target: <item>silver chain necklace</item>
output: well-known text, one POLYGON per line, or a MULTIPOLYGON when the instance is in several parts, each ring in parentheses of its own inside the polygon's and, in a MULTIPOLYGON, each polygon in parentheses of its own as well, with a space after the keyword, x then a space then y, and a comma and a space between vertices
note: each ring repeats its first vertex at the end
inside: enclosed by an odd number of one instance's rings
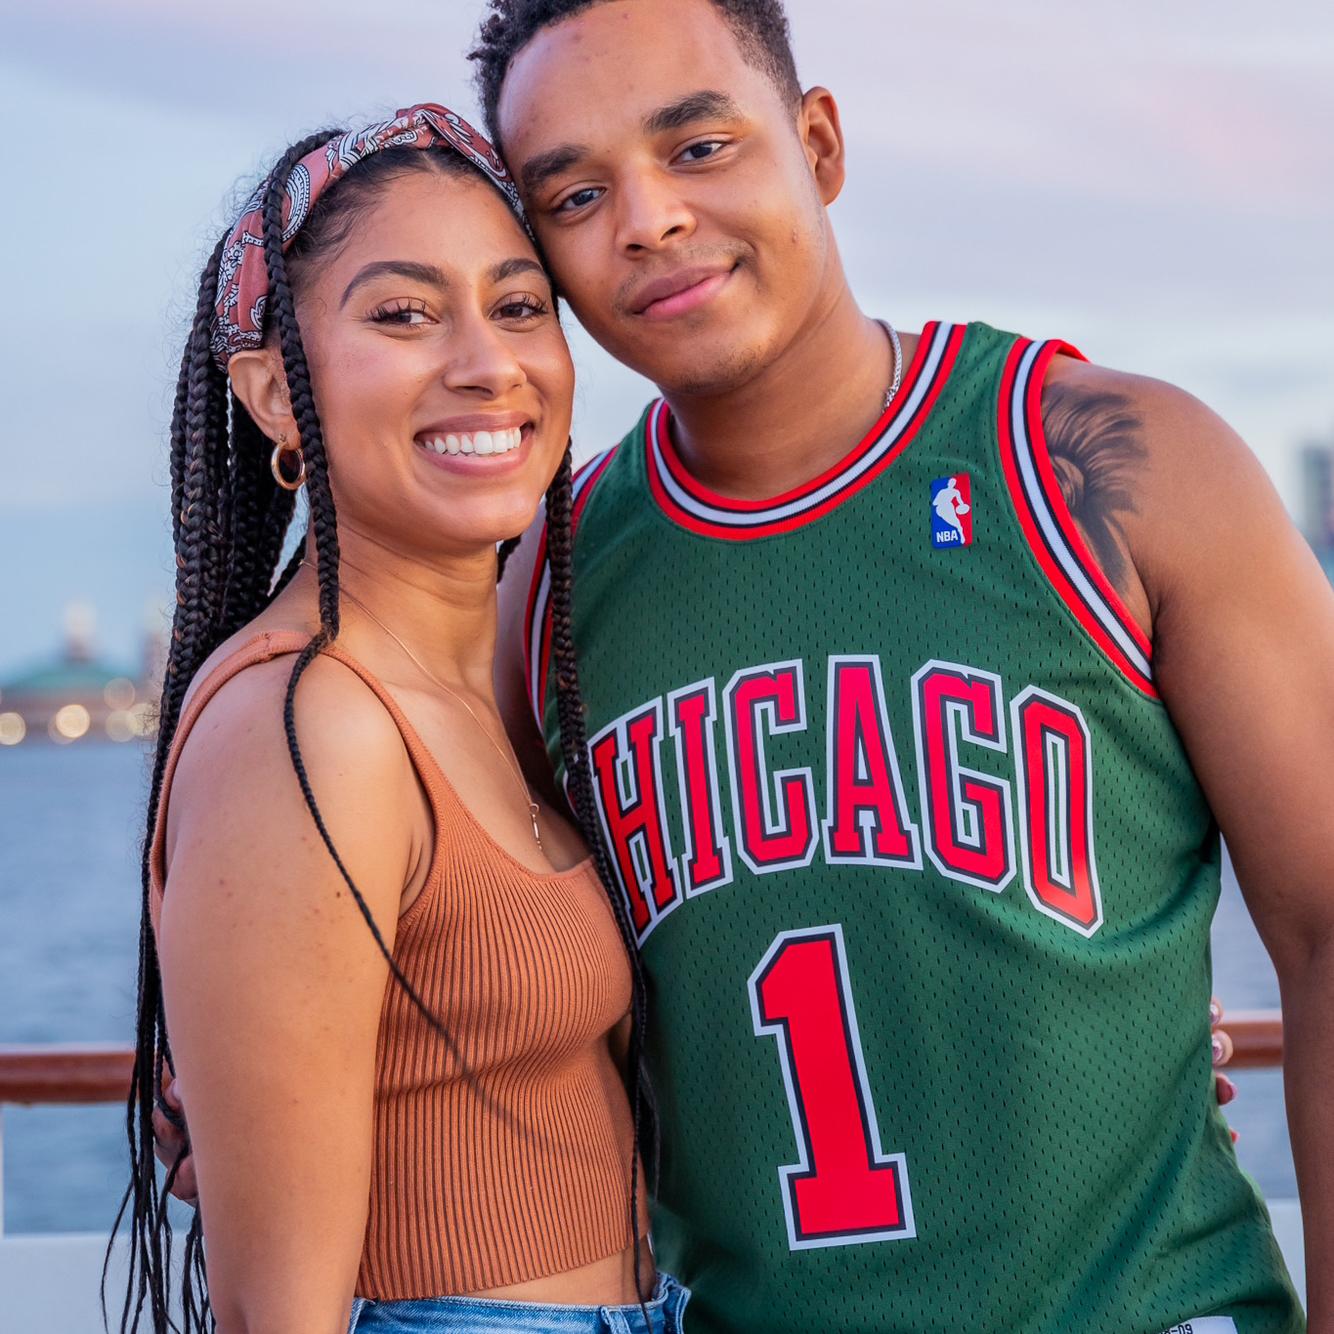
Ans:
POLYGON ((886 332, 891 344, 893 363, 892 379, 884 399, 883 410, 887 411, 892 404, 901 386, 903 370, 903 355, 899 335, 892 324, 884 320, 877 320, 886 332))

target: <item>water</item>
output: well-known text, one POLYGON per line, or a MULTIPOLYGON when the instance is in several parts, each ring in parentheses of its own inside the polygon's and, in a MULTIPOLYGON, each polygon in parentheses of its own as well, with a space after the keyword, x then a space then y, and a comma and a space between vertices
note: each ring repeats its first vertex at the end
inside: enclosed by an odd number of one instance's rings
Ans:
MULTIPOLYGON (((137 850, 142 829, 146 760, 137 747, 102 745, 65 749, 33 745, 0 753, 0 1042, 129 1042, 132 1031, 139 905, 137 850)), ((126 1151, 121 1106, 4 1108, 4 1227, 8 1232, 103 1231, 109 1227, 125 1178, 126 1151)), ((1292 1198, 1296 1193, 1278 1070, 1238 1074, 1241 1096, 1228 1115, 1242 1134, 1238 1155, 1268 1196, 1292 1198)), ((1231 1009, 1277 1008, 1277 981, 1229 874, 1214 931, 1216 991, 1231 1009)))

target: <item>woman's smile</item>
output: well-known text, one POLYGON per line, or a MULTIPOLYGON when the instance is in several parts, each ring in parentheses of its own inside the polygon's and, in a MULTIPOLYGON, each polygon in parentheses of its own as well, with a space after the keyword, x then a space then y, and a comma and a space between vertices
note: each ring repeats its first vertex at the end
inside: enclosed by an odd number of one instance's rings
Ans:
POLYGON ((535 429, 530 419, 521 424, 465 429, 434 426, 414 436, 416 446, 431 465, 464 475, 492 476, 522 468, 530 453, 535 429))

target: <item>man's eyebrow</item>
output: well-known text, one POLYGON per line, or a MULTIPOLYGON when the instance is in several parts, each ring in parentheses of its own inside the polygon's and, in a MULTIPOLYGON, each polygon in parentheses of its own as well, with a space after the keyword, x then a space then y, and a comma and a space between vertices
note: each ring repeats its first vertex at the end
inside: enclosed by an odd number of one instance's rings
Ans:
POLYGON ((528 192, 535 192, 553 177, 568 170, 589 154, 590 150, 586 145, 565 144, 536 155, 523 164, 519 174, 525 188, 528 192))
POLYGON ((378 277, 388 275, 401 277, 443 289, 449 285, 445 275, 437 266, 413 261, 387 260, 370 262, 361 268, 348 284, 339 303, 340 309, 345 305, 356 288, 378 277))
MULTIPOLYGON (((649 113, 642 121, 642 129, 650 135, 678 129, 701 120, 712 119, 738 120, 742 118, 741 108, 729 94, 715 90, 697 90, 649 113)), ((571 143, 558 146, 530 158, 519 170, 518 176, 527 192, 536 192, 552 178, 570 169, 591 153, 589 146, 571 143)))
POLYGON ((489 276, 492 284, 498 284, 515 275, 528 272, 537 273, 545 279, 547 275, 542 265, 534 259, 527 257, 513 257, 500 262, 491 269, 489 276))
POLYGON ((698 121, 708 119, 723 119, 736 120, 742 117, 740 108, 733 98, 724 92, 712 90, 700 90, 686 95, 650 113, 642 122, 644 131, 650 135, 678 129, 698 121))

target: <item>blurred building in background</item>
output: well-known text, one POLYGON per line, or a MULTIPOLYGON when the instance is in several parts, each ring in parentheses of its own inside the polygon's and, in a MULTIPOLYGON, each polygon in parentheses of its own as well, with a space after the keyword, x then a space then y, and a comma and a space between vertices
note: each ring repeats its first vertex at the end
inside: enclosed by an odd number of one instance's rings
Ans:
POLYGON ((1334 583, 1334 435, 1326 442, 1308 442, 1299 452, 1301 486, 1299 518, 1303 531, 1330 579, 1334 583))
POLYGON ((101 741, 127 742, 152 734, 154 719, 153 701, 161 672, 162 648, 157 634, 145 633, 141 662, 133 666, 100 659, 96 646, 93 610, 81 603, 66 609, 64 645, 58 655, 0 682, 0 746, 13 746, 28 742, 67 744, 101 741))
MULTIPOLYGON (((0 749, 27 743, 69 744, 107 741, 124 743, 153 735, 155 712, 165 660, 163 608, 153 604, 146 613, 138 664, 104 660, 97 650, 94 613, 87 604, 75 603, 66 608, 63 646, 58 654, 0 682, 0 749)), ((1313 439, 1298 448, 1299 482, 1297 521, 1327 576, 1334 584, 1334 434, 1322 439, 1313 439)))

